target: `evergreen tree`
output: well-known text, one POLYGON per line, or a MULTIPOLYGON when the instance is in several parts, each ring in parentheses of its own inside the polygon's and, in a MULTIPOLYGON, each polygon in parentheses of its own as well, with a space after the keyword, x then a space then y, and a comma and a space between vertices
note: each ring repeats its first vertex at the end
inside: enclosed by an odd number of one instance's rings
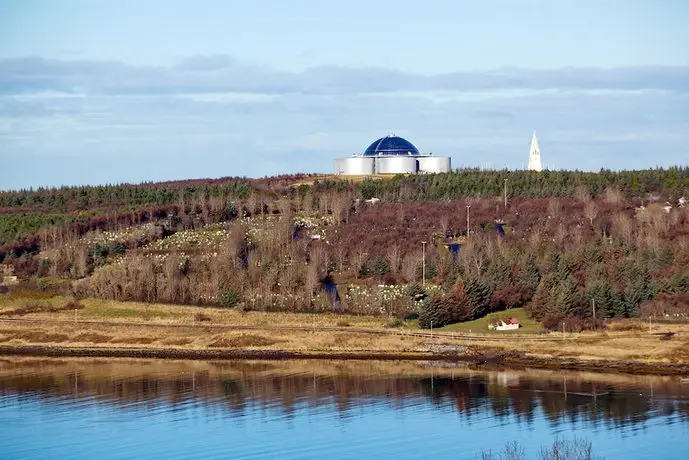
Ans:
POLYGON ((481 280, 471 279, 465 285, 466 295, 471 312, 471 318, 479 318, 485 315, 488 311, 488 309, 492 292, 491 286, 486 282, 481 280))
POLYGON ((597 318, 610 318, 614 316, 616 312, 615 309, 615 295, 610 284, 604 280, 599 280, 593 283, 592 283, 587 292, 586 297, 587 299, 595 301, 596 315, 597 318))
POLYGON ((572 278, 568 277, 561 281, 560 281, 555 290, 555 305, 557 312, 567 317, 576 316, 580 316, 583 312, 581 299, 581 294, 576 284, 572 278))
POLYGON ((520 270, 518 283, 523 287, 526 297, 532 297, 539 285, 540 279, 540 275, 538 266, 536 263, 535 257, 530 256, 520 270))

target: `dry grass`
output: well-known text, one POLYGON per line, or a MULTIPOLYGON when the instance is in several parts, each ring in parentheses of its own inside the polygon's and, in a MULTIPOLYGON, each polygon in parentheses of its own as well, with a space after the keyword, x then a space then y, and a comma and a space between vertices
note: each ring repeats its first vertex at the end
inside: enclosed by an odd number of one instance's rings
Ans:
MULTIPOLYGON (((470 341, 459 331, 434 331, 432 336, 421 337, 410 335, 419 331, 411 327, 385 329, 386 318, 325 314, 314 315, 304 314, 252 312, 246 313, 222 309, 104 301, 89 299, 82 301, 84 309, 77 312, 79 322, 74 323, 74 311, 43 311, 22 316, 27 319, 46 319, 45 323, 4 323, 0 333, 0 344, 58 344, 62 346, 94 346, 103 347, 144 346, 148 348, 198 349, 219 348, 277 350, 304 352, 418 352, 426 350, 429 343, 462 344, 479 353, 486 350, 524 352, 540 357, 668 363, 689 363, 689 325, 667 324, 653 324, 651 335, 646 322, 629 320, 613 324, 607 332, 591 332, 563 335, 559 333, 522 335, 472 334, 470 341), (257 328, 251 332, 221 329, 217 326, 251 326, 257 328), (348 328, 347 332, 318 330, 329 327, 348 328), (362 334, 359 329, 387 332, 383 334, 362 334), (283 330, 268 329, 277 326, 287 328, 283 330), (674 332, 672 336, 653 335, 674 332), (288 330, 299 326, 307 330, 288 330), (70 322, 53 323, 56 319, 70 322)), ((55 298, 40 300, 56 306, 64 306, 68 298, 55 298)), ((18 307, 2 298, 0 308, 9 309, 18 307)))
MULTIPOLYGON (((326 327, 383 328, 387 318, 357 316, 329 313, 323 313, 316 315, 297 313, 242 312, 237 310, 205 307, 158 304, 149 304, 137 302, 122 302, 93 299, 81 300, 83 309, 77 311, 78 321, 106 321, 122 323, 140 323, 178 325, 194 325, 198 323, 213 325, 301 327, 305 326, 319 328, 326 327)), ((63 297, 56 297, 41 301, 43 307, 22 316, 32 319, 50 319, 73 320, 75 316, 74 309, 60 310, 70 299, 63 297)), ((23 306, 23 301, 9 299, 8 296, 0 295, 0 312, 14 310, 23 306)), ((15 316, 9 313, 9 317, 15 316)))
POLYGON ((331 174, 325 174, 308 178, 308 180, 303 180, 295 182, 289 185, 293 187, 301 185, 312 185, 316 180, 320 181, 329 180, 346 180, 350 182, 357 183, 363 182, 365 180, 369 179, 374 180, 389 179, 395 176, 394 174, 384 174, 362 175, 354 175, 342 176, 331 174))
POLYGON ((157 348, 203 349, 212 348, 252 349, 321 352, 417 352, 426 350, 429 343, 463 344, 478 352, 483 350, 527 352, 536 356, 584 359, 676 363, 689 362, 689 332, 686 327, 669 340, 662 340, 660 335, 651 335, 646 332, 592 333, 558 335, 522 337, 517 340, 502 337, 473 335, 470 341, 456 335, 445 333, 434 333, 432 338, 411 336, 412 331, 403 329, 391 331, 387 334, 365 334, 353 330, 348 332, 310 331, 231 331, 220 333, 216 330, 200 325, 193 327, 160 327, 127 325, 117 326, 72 323, 60 324, 34 324, 10 323, 0 330, 0 344, 58 344, 62 346, 103 346, 107 347, 142 346, 157 348))
POLYGON ((169 338, 171 339, 166 339, 160 342, 164 345, 179 346, 183 346, 191 344, 194 340, 190 338, 169 338))
POLYGON ((662 340, 660 336, 639 332, 633 334, 613 333, 608 334, 602 333, 571 334, 559 339, 555 336, 549 341, 527 341, 511 342, 507 340, 499 341, 487 339, 478 344, 495 349, 506 351, 522 351, 541 357, 554 357, 584 360, 607 360, 649 362, 670 363, 684 363, 689 362, 689 341, 687 341, 687 332, 682 336, 668 340, 662 340))
POLYGON ((73 338, 73 341, 78 342, 101 343, 105 343, 110 341, 114 337, 96 333, 88 332, 83 333, 79 334, 73 338))
POLYGON ((238 336, 229 338, 221 336, 213 339, 214 340, 206 346, 214 348, 261 348, 270 346, 279 342, 265 337, 254 334, 243 334, 238 336))
POLYGON ((156 337, 139 337, 135 336, 133 337, 123 337, 115 338, 111 340, 112 343, 123 344, 144 344, 148 345, 158 340, 156 337))
POLYGON ((19 332, 10 337, 13 339, 18 339, 30 343, 39 343, 43 344, 48 343, 62 343, 67 341, 71 338, 68 335, 60 333, 53 333, 36 330, 28 330, 19 332))
POLYGON ((93 346, 117 348, 130 345, 143 345, 154 348, 173 348, 196 349, 219 348, 247 349, 256 348, 267 350, 306 351, 322 352, 337 351, 415 352, 423 349, 422 344, 428 341, 422 338, 410 337, 403 334, 377 335, 353 332, 295 331, 257 331, 249 333, 245 331, 220 332, 200 325, 195 327, 161 327, 125 325, 111 326, 100 324, 71 323, 55 324, 41 324, 9 323, 0 336, 0 343, 9 344, 45 344, 54 343, 63 346, 93 346))

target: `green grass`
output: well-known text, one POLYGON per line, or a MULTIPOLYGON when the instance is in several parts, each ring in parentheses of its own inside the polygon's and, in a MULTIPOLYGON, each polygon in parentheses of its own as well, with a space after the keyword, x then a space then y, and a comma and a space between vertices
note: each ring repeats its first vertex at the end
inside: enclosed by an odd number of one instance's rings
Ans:
POLYGON ((541 333, 544 329, 540 323, 530 318, 527 313, 523 308, 516 308, 500 312, 492 313, 480 319, 449 325, 439 329, 438 331, 474 333, 487 333, 499 335, 533 333, 541 333), (519 329, 511 331, 492 331, 488 329, 489 323, 500 318, 506 318, 509 317, 514 317, 518 319, 522 325, 519 329))

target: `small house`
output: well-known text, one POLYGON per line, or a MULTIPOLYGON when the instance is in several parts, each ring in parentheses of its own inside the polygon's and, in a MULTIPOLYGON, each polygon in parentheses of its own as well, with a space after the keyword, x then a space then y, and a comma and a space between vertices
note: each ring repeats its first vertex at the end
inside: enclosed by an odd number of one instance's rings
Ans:
POLYGON ((489 330, 495 330, 499 331, 514 330, 519 329, 521 326, 520 322, 515 317, 511 317, 505 320, 501 319, 493 322, 488 325, 489 330))

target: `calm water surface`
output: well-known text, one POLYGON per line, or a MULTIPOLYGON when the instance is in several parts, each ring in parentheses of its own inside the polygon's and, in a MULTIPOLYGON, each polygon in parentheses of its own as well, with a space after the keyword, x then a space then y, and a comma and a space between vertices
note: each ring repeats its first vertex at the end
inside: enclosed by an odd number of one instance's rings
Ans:
POLYGON ((50 360, 5 358, 0 360, 0 459, 214 459, 312 459, 379 458, 404 459, 429 458, 476 459, 484 449, 501 450, 506 441, 519 440, 531 458, 538 458, 539 446, 549 444, 557 436, 570 438, 576 435, 592 442, 595 454, 604 458, 647 459, 689 459, 689 386, 678 379, 553 372, 475 371, 448 368, 428 363, 334 362, 202 362, 50 360))

